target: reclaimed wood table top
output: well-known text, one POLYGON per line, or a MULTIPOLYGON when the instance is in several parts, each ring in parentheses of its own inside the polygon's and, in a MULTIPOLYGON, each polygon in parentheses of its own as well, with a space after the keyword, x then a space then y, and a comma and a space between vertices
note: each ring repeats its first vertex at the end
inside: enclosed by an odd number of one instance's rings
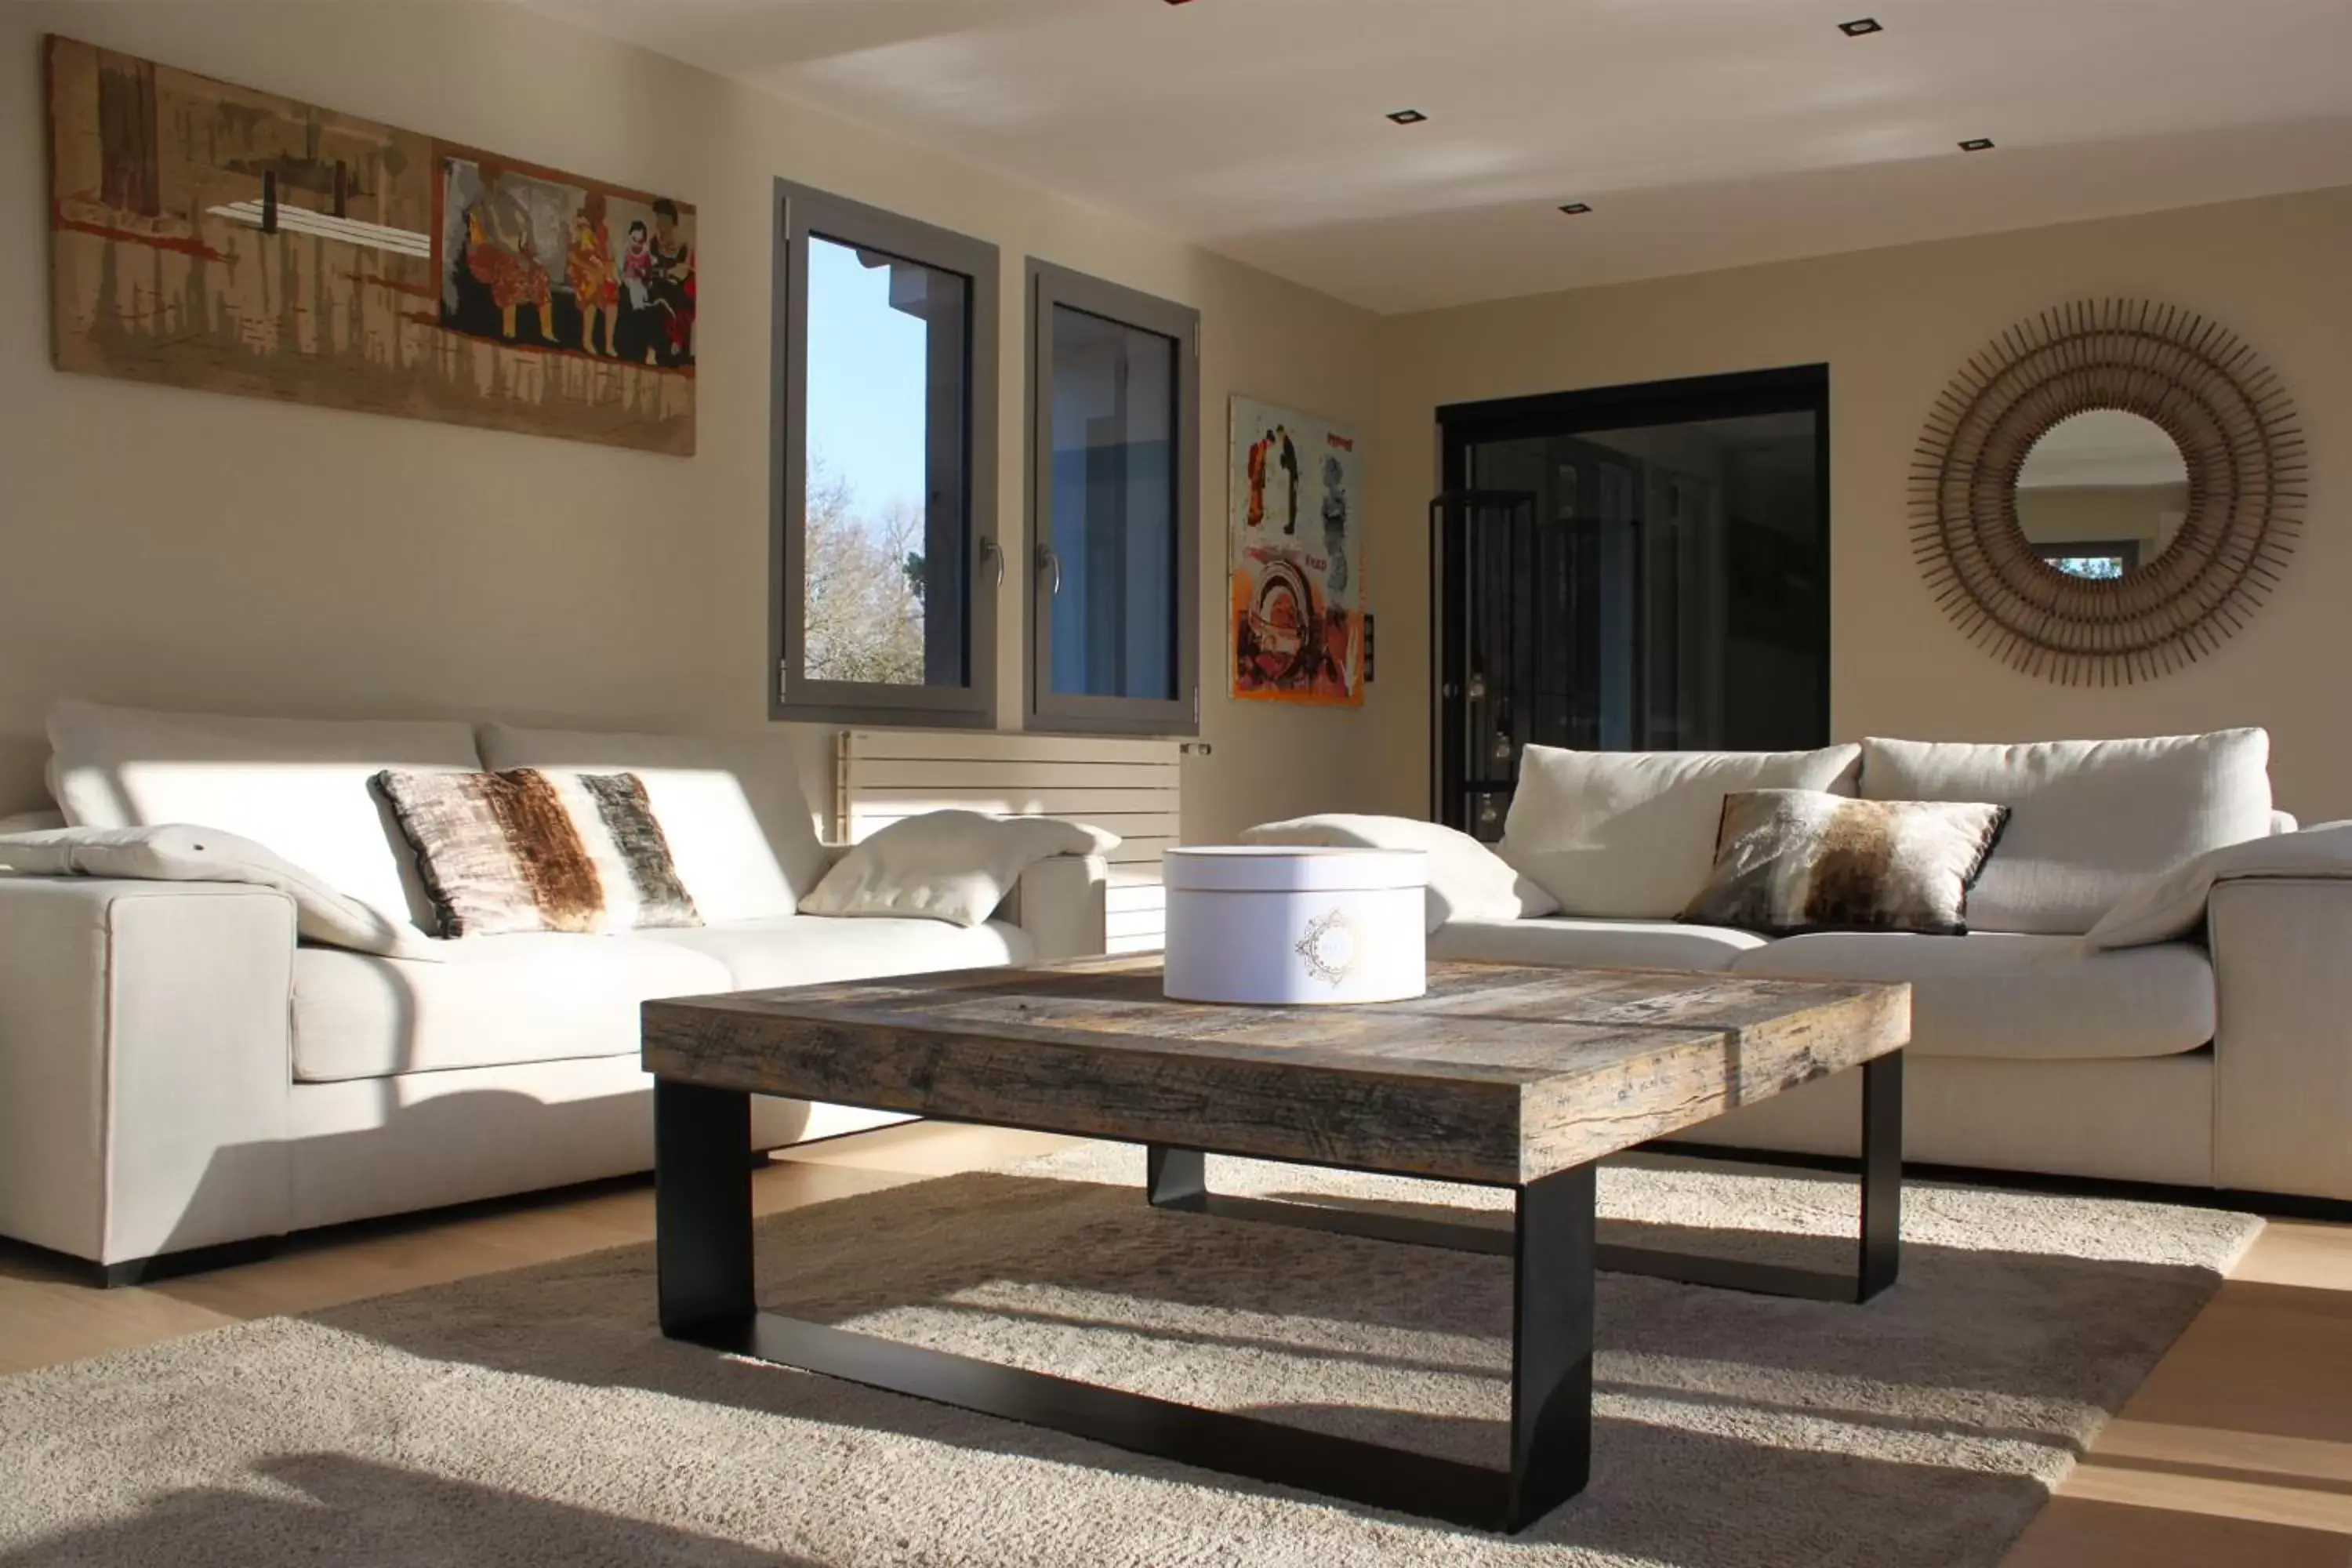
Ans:
POLYGON ((646 1003, 642 1060, 647 1071, 671 1081, 985 1123, 1510 1186, 1597 1159, 1904 1047, 1910 1035, 1907 984, 1752 978, 1718 974, 1432 962, 1426 995, 1402 1002, 1326 1007, 1204 1005, 1164 999, 1157 954, 898 977, 646 1003))

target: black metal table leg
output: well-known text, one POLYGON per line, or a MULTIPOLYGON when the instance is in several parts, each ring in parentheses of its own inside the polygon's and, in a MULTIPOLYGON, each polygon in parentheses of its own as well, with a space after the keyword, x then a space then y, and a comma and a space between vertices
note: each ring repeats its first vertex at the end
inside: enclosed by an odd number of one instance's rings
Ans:
POLYGON ((657 1080, 654 1087, 657 1290, 661 1328, 672 1337, 686 1337, 686 1331, 740 1327, 755 1312, 754 1287, 749 1097, 745 1093, 657 1080))
MULTIPOLYGON (((1613 1244, 1598 1244, 1593 1248, 1598 1270, 1662 1278, 1701 1286, 1843 1303, 1866 1301, 1894 1284, 1898 1273, 1903 1109, 1902 1054, 1895 1051, 1863 1065, 1863 1173, 1856 1265, 1853 1272, 1823 1270, 1613 1244)), ((1150 1153, 1152 1171, 1184 1170, 1187 1183, 1180 1197, 1151 1200, 1160 1206, 1229 1218, 1278 1224, 1440 1248, 1490 1254, 1511 1254, 1513 1233, 1499 1227, 1286 1201, 1225 1196, 1209 1191, 1198 1152, 1154 1147, 1150 1153)))
POLYGON ((747 1094, 657 1080, 655 1090, 659 1320, 665 1335, 1220 1471, 1495 1531, 1517 1531, 1582 1489, 1590 1475, 1594 1270, 1618 1268, 1727 1287, 1844 1300, 1867 1300, 1895 1281, 1899 1254, 1903 1068, 1896 1053, 1864 1067, 1863 1210, 1855 1276, 1597 1245, 1592 1165, 1559 1173, 1519 1188, 1510 1228, 1210 1194, 1201 1151, 1154 1146, 1148 1153, 1148 1195, 1154 1205, 1514 1258, 1510 1466, 1499 1470, 988 1363, 755 1310, 747 1094))
POLYGON ((1153 1145, 1147 1148, 1147 1200, 1155 1206, 1199 1210, 1206 1197, 1205 1156, 1201 1151, 1153 1145))
POLYGON ((1219 1194, 1207 1189, 1204 1154, 1200 1151, 1150 1144, 1147 1148, 1147 1196, 1154 1207, 1220 1217, 1286 1225, 1381 1240, 1509 1257, 1515 1248, 1513 1230, 1507 1226, 1433 1220, 1371 1210, 1320 1206, 1311 1204, 1219 1194))
POLYGON ((1866 1301, 1895 1284, 1899 1270, 1904 1102, 1903 1096, 1904 1053, 1897 1051, 1869 1061, 1863 1068, 1863 1097, 1861 1222, 1855 1301, 1866 1301))
POLYGON ((1583 1489, 1590 1478, 1594 1331, 1595 1170, 1589 1164, 1544 1178, 1519 1190, 1516 1198, 1510 1485, 1506 1529, 1520 1531, 1583 1489))
MULTIPOLYGON (((1592 1331, 1593 1173, 1589 1165, 1541 1180, 1520 1192, 1513 1229, 1490 1231, 1515 1258, 1509 1467, 1495 1468, 1011 1367, 754 1310, 746 1097, 656 1080, 657 1265, 661 1326, 667 1337, 1087 1438, 1211 1470, 1488 1530, 1517 1532, 1584 1488, 1590 1472, 1592 1331)), ((1150 1185, 1155 1203, 1183 1208, 1206 1200, 1203 1157, 1195 1151, 1154 1152, 1150 1185)))

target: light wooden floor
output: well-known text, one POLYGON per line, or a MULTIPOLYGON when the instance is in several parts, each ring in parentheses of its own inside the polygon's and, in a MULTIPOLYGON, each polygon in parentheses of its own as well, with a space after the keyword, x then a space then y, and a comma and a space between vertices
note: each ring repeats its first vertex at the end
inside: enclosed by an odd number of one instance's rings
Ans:
MULTIPOLYGON (((2273 1222, 2212 1301, 2128 1404, 2006 1560, 2011 1568, 2352 1568, 2352 1227, 2273 1222)), ((651 1191, 639 1185, 301 1244, 268 1261, 110 1293, 80 1287, 32 1255, 0 1243, 0 1374, 162 1340, 258 1316, 297 1311, 650 1238, 651 1191)), ((1068 1146, 1070 1140, 976 1129, 913 1124, 803 1148, 757 1174, 754 1202, 763 1214, 1068 1146)))

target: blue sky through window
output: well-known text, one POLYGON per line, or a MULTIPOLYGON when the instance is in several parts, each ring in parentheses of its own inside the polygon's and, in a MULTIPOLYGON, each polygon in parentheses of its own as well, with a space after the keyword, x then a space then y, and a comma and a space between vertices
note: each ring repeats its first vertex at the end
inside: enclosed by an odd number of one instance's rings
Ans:
POLYGON ((862 266, 854 248, 812 235, 809 245, 807 443, 810 458, 847 481, 852 492, 850 512, 861 521, 877 518, 895 499, 921 512, 924 499, 926 416, 926 325, 921 320, 889 307, 890 268, 862 266))

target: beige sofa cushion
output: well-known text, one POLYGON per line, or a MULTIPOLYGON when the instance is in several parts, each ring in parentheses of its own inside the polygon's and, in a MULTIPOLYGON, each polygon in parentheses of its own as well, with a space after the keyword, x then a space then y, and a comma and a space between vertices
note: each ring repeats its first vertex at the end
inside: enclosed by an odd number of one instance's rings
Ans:
POLYGON ((1977 932, 2086 933, 2106 910, 2141 883, 2210 849, 2270 835, 2272 814, 2267 732, 2249 728, 2193 736, 2007 745, 1864 740, 1860 792, 1867 799, 1986 802, 2011 805, 2011 817, 1968 900, 1967 922, 1977 932))
POLYGON ((1791 937, 1740 955, 1730 967, 1742 975, 1910 982, 1913 986, 1914 1052, 1929 1056, 2049 1060, 2147 1058, 2194 1050, 2212 1040, 2216 1025, 2214 973, 2204 950, 2187 943, 2169 943, 2111 952, 2090 952, 2077 938, 1977 932, 1959 937, 1885 933, 1826 933, 1791 937))
POLYGON ((367 784, 382 769, 475 771, 480 764, 470 726, 461 722, 310 721, 156 712, 67 700, 57 703, 48 721, 54 792, 71 825, 82 827, 121 827, 186 824, 218 829, 258 843, 347 896, 424 928, 431 923, 404 845, 367 784))
POLYGON ((714 924, 792 914, 830 866, 799 784, 795 751, 785 733, 698 737, 533 730, 490 722, 478 733, 483 763, 492 770, 529 768, 633 773, 642 781, 678 874, 705 922, 714 924))
POLYGON ((1548 915, 1558 910, 1558 900, 1507 862, 1493 847, 1459 830, 1435 823, 1397 816, 1332 813, 1263 824, 1243 830, 1238 841, 1253 845, 1368 847, 1422 851, 1426 862, 1425 929, 1432 932, 1454 920, 1507 921, 1548 915))
POLYGON ((1431 959, 1575 966, 1652 968, 1719 972, 1741 955, 1765 946, 1768 939, 1748 931, 1670 921, 1601 921, 1567 917, 1525 919, 1456 919, 1429 935, 1427 952, 1431 959))
POLYGON ((715 927, 640 931, 637 937, 692 952, 725 965, 733 989, 756 989, 1029 963, 1034 956, 1034 943, 1023 929, 999 921, 966 927, 925 918, 836 918, 793 914, 715 927))
POLYGON ((1731 792, 1765 789, 1801 789, 1850 795, 1860 750, 1851 744, 1792 752, 1592 752, 1526 746, 1504 837, 1504 857, 1558 900, 1564 915, 1607 919, 1672 920, 1709 880, 1724 799, 1731 792))
POLYGON ((1028 816, 1000 817, 959 808, 944 808, 890 822, 845 851, 814 890, 801 896, 800 909, 814 915, 863 919, 931 919, 968 928, 979 926, 1002 906, 1030 867, 1056 857, 1100 857, 1119 847, 1118 837, 1097 826, 1050 817, 1028 816))
POLYGON ((1025 963, 1034 955, 1029 936, 1015 926, 995 922, 967 929, 934 921, 781 916, 722 926, 651 930, 612 935, 538 932, 470 938, 436 944, 447 962, 425 964, 306 946, 297 952, 294 973, 294 1075, 299 1081, 318 1082, 632 1054, 640 1048, 640 1003, 666 997, 1025 963))
POLYGON ((446 943, 446 963, 421 963, 325 948, 301 947, 294 957, 292 1072, 299 1082, 329 1082, 408 1073, 632 1054, 640 1048, 639 1004, 649 999, 735 990, 728 965, 716 957, 633 935, 606 936, 541 932, 475 938, 446 943))

